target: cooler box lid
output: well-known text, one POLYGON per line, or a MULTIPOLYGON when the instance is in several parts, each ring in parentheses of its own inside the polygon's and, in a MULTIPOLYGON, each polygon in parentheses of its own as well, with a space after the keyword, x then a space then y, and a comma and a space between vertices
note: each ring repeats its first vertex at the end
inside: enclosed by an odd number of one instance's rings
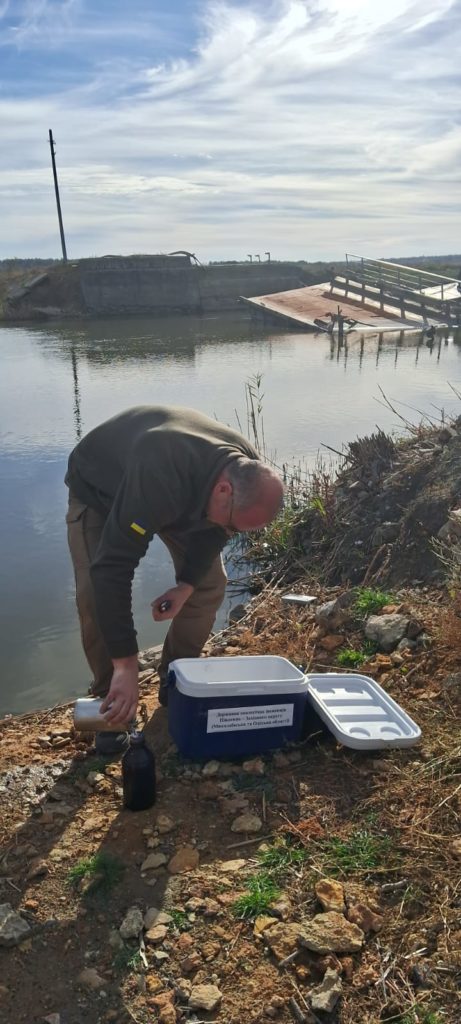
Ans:
POLYGON ((334 735, 343 745, 357 749, 378 749, 388 747, 408 747, 413 745, 421 738, 421 730, 399 705, 371 678, 361 675, 339 673, 307 674, 308 696, 319 716, 334 735))
POLYGON ((307 692, 307 682, 305 674, 284 658, 270 655, 260 656, 238 656, 178 659, 170 663, 169 668, 175 675, 175 685, 179 692, 191 697, 212 699, 219 697, 275 696, 288 694, 305 696, 307 692))

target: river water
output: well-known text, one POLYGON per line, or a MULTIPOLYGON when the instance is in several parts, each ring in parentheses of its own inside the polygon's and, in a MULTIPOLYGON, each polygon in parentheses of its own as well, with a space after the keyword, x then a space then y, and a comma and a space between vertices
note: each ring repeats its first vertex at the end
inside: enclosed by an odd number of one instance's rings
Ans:
MULTIPOLYGON (((461 339, 442 335, 430 347, 420 335, 385 335, 352 339, 341 349, 326 336, 257 328, 251 320, 223 317, 154 319, 148 318, 114 319, 36 326, 0 326, 0 484, 2 529, 0 535, 1 596, 0 644, 1 654, 0 714, 43 707, 86 693, 90 675, 81 651, 73 594, 73 577, 66 544, 64 519, 67 495, 63 482, 67 458, 78 437, 104 419, 131 405, 157 402, 192 406, 246 432, 245 382, 260 373, 266 450, 279 461, 300 461, 312 467, 321 443, 338 448, 346 441, 373 431, 377 424, 384 429, 399 428, 398 416, 382 405, 381 389, 402 414, 415 422, 420 418, 409 406, 436 417, 441 409, 456 416, 461 410, 450 384, 461 390, 461 339)), ((134 612, 141 647, 161 642, 165 629, 150 618, 150 601, 173 581, 169 559, 161 543, 155 540, 134 579, 134 612)), ((229 595, 216 623, 222 625, 235 596, 229 595)))

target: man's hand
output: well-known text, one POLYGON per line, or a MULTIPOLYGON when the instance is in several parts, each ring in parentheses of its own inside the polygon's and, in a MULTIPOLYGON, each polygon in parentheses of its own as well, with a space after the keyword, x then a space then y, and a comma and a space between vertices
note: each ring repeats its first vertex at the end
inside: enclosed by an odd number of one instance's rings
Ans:
POLYGON ((180 582, 174 587, 164 593, 154 600, 151 605, 152 609, 152 615, 155 621, 165 621, 174 618, 180 611, 193 592, 194 588, 190 584, 180 582), (164 602, 168 602, 168 608, 162 612, 160 607, 164 602))
POLYGON ((139 696, 138 683, 138 659, 137 654, 127 658, 113 659, 113 665, 114 669, 109 692, 101 705, 101 712, 109 723, 115 728, 119 725, 126 724, 135 718, 139 696))

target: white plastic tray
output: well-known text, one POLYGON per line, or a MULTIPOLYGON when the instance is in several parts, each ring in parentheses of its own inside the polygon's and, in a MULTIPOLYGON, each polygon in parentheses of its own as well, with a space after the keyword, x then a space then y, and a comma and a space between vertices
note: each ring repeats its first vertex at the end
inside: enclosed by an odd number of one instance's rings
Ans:
POLYGON ((387 747, 408 747, 413 745, 421 738, 421 731, 417 725, 389 695, 371 678, 361 675, 339 673, 307 674, 308 696, 319 716, 338 740, 346 746, 357 749, 379 749, 387 747))

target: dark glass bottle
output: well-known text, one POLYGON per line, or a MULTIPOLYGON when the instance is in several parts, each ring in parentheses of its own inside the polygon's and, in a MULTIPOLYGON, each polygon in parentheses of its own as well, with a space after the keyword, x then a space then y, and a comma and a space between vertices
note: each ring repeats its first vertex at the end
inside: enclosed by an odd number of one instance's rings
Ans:
POLYGON ((146 746, 144 737, 141 732, 135 732, 130 735, 129 746, 122 759, 123 800, 125 808, 134 811, 145 810, 154 804, 156 797, 155 759, 151 750, 146 746))

